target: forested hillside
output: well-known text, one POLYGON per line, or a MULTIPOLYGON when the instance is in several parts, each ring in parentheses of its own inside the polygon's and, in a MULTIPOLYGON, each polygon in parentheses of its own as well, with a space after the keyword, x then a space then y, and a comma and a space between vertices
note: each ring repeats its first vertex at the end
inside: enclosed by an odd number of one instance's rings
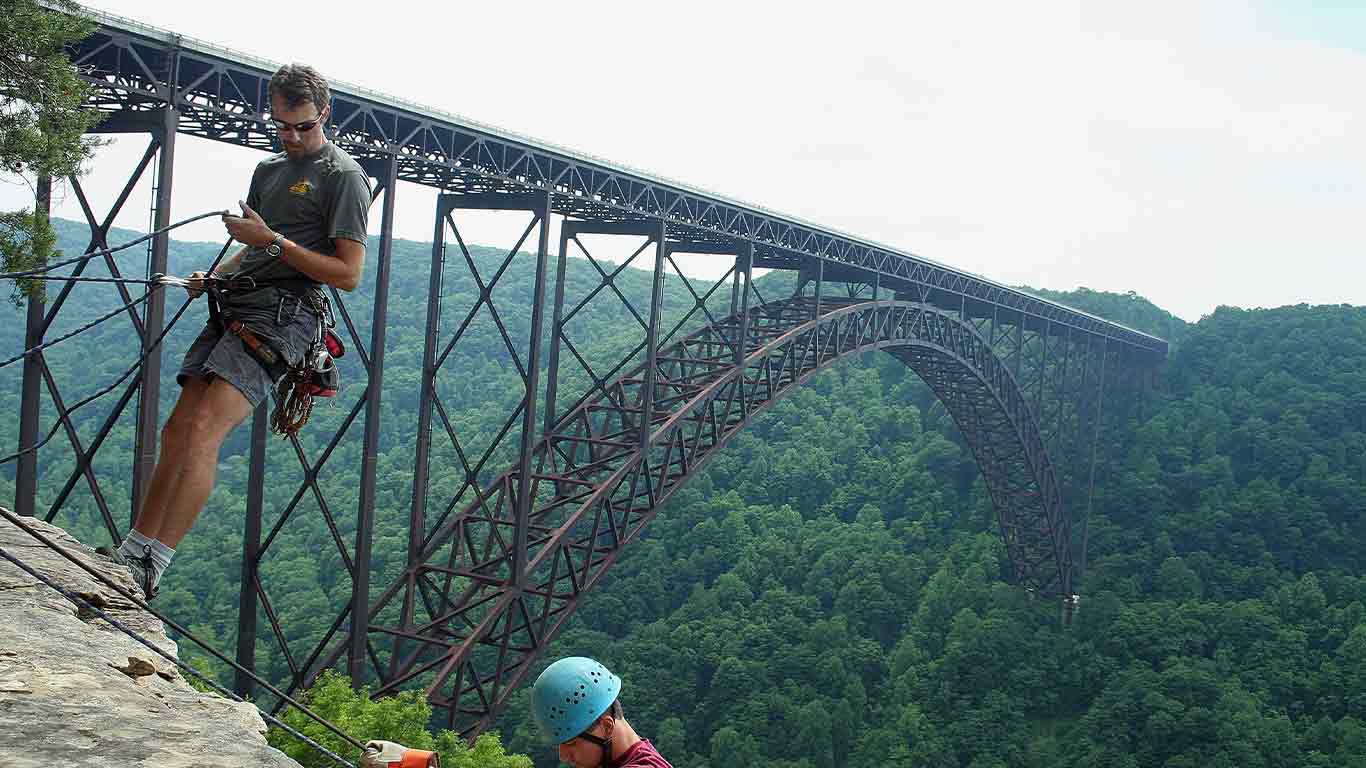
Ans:
MULTIPOLYGON (((1174 341, 1170 359, 1145 400, 1105 425, 1080 612, 1071 628, 1060 627, 1057 604, 1033 601, 1011 584, 990 505, 971 456, 942 408, 902 363, 880 352, 844 361, 762 415, 677 494, 577 614, 546 659, 569 654, 594 655, 623 677, 626 717, 679 768, 884 766, 1366 766, 1366 310, 1341 306, 1219 311, 1188 325, 1135 296, 1082 291, 1044 295, 1174 341)), ((430 244, 400 242, 395 245, 376 521, 376 584, 394 571, 405 545, 430 244)), ((234 641, 248 437, 243 427, 226 446, 213 499, 163 583, 160 606, 227 649, 234 641)), ((287 637, 319 637, 350 590, 315 501, 306 497, 262 566, 287 637)), ((481 315, 438 381, 458 431, 486 447, 521 390, 495 328, 481 315)), ((137 357, 127 319, 118 318, 48 355, 67 404, 109 383, 137 357)), ((620 302, 598 303, 570 328, 594 360, 628 348, 636 331, 620 302)), ((320 473, 327 498, 354 515, 361 435, 358 426, 320 473)), ((126 527, 131 430, 126 420, 103 448, 97 471, 126 527)), ((523 691, 501 720, 507 748, 554 766, 553 752, 535 740, 523 691)), ((501 314, 515 340, 529 331, 528 257, 516 257, 499 301, 524 310, 501 314)), ((65 524, 94 544, 104 538, 90 493, 79 483, 65 524)), ((40 501, 52 502, 70 470, 65 437, 43 455, 40 501)), ((272 440, 270 487, 288 496, 299 482, 298 459, 272 440)), ((204 309, 194 304, 184 330, 170 338, 164 415, 176 388, 168 380, 204 309)), ((473 303, 478 287, 452 279, 442 287, 454 309, 442 328, 453 328, 473 303)), ((342 405, 319 408, 306 443, 311 456, 346 414, 342 405)), ((175 244, 172 270, 183 274, 212 260, 216 246, 175 244)), ((6 308, 0 343, 6 358, 21 348, 23 311, 6 308)), ((18 365, 0 370, 0 406, 18 412, 18 365)), ((590 263, 571 260, 570 294, 584 295, 599 279, 590 263)), ((638 302, 648 292, 649 274, 626 270, 618 286, 638 302)), ((86 443, 117 392, 95 403, 78 423, 86 443)), ((115 305, 112 291, 82 290, 83 314, 115 305)), ((354 316, 368 344, 368 286, 354 296, 354 316)), ((503 254, 473 248, 481 274, 494 274, 503 254)), ((13 498, 13 465, 0 473, 0 499, 13 498)), ((675 279, 670 307, 688 307, 692 299, 675 279)), ((765 295, 780 295, 786 275, 761 280, 765 295)), ((65 225, 63 247, 79 253, 78 228, 65 225)), ((17 445, 17 423, 0 424, 3 446, 17 445)), ((454 482, 434 469, 434 501, 454 482)), ((288 667, 272 655, 260 667, 279 677, 288 667)), ((362 380, 351 358, 348 383, 362 380)), ((454 465, 448 450, 433 467, 454 465)), ((289 498, 271 500, 276 516, 289 498)))

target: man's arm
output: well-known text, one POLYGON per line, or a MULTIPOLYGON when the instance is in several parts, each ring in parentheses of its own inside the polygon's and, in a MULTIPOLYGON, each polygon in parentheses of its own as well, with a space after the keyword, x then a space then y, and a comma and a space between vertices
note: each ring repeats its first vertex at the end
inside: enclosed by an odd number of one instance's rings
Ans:
POLYGON ((282 260, 295 269, 318 281, 349 292, 355 289, 359 284, 363 269, 365 246, 357 241, 343 238, 333 238, 335 253, 330 256, 305 248, 285 238, 282 244, 282 260))
MULTIPOLYGON (((219 263, 211 274, 220 275, 237 271, 243 256, 250 247, 244 246, 219 263)), ((189 276, 190 285, 186 286, 186 291, 192 299, 197 298, 203 291, 202 279, 211 273, 200 270, 192 272, 189 276)))
POLYGON ((250 248, 244 245, 235 252, 221 261, 214 270, 214 274, 224 274, 236 272, 240 269, 240 264, 244 255, 250 248))
MULTIPOLYGON (((359 283, 362 272, 365 253, 365 246, 357 241, 341 237, 332 239, 336 250, 333 255, 327 255, 307 248, 287 239, 283 239, 281 259, 296 270, 315 280, 349 292, 353 290, 359 283)), ((233 238, 249 246, 261 248, 274 241, 276 234, 248 204, 239 202, 244 213, 242 217, 224 216, 225 225, 233 238)))

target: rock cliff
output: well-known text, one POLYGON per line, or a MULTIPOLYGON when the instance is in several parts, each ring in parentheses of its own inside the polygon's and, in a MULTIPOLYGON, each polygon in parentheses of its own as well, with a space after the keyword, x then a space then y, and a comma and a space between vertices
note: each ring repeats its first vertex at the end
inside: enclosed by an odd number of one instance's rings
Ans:
MULTIPOLYGON (((253 706, 197 691, 187 683, 176 666, 8 562, 0 558, 0 763, 9 768, 48 766, 113 766, 298 768, 298 764, 265 743, 265 723, 253 706)), ((166 636, 162 623, 1 517, 0 548, 65 588, 88 599, 105 612, 174 656, 177 645, 166 636)), ((126 568, 114 564, 54 526, 33 520, 32 526, 130 592, 136 590, 126 568)))

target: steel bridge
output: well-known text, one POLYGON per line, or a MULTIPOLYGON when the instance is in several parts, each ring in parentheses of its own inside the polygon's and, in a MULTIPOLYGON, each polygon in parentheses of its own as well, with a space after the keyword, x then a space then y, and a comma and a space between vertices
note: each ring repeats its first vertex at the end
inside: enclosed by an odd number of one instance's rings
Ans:
MULTIPOLYGON (((293 440, 304 478, 263 542, 262 515, 270 485, 264 409, 253 419, 236 659, 254 669, 258 615, 264 614, 291 670, 290 691, 337 664, 386 693, 420 687, 455 728, 469 736, 488 725, 577 607, 674 492, 756 415, 822 369, 851 354, 879 348, 899 358, 928 384, 957 425, 978 462, 1018 585, 1071 606, 1075 597, 1074 538, 1066 500, 1085 505, 1092 491, 1107 390, 1149 374, 1167 354, 1166 341, 921 257, 691 187, 346 84, 334 84, 334 137, 374 178, 381 216, 368 339, 339 294, 332 295, 361 360, 364 385, 324 451, 313 456, 293 440), (383 380, 395 196, 399 180, 439 189, 433 236, 406 562, 399 576, 378 589, 370 584, 381 407, 394 393, 383 380), (291 644, 281 629, 260 564, 304 496, 316 499, 352 587, 325 636, 291 644), (520 398, 487 451, 473 451, 448 412, 436 383, 475 315, 492 319, 520 381, 520 398), (593 301, 621 301, 640 329, 635 347, 596 370, 583 352, 594 340, 572 338, 573 319, 593 301), (506 211, 529 222, 497 271, 480 273, 459 229, 471 211, 506 211), (500 314, 498 287, 525 242, 535 238, 532 314, 525 338, 512 338, 500 314), (363 444, 358 500, 330 500, 317 474, 359 420, 363 444), (703 286, 677 269, 678 254, 715 254, 731 265, 722 279, 703 286), (478 286, 478 299, 443 328, 443 284, 455 279, 478 286), (793 270, 798 277, 793 295, 764 298, 752 278, 754 269, 793 270), (649 301, 632 303, 618 287, 624 269, 637 262, 653 270, 649 301), (601 279, 584 297, 567 295, 568 256, 585 257, 601 279), (639 246, 625 263, 608 269, 587 245, 613 239, 639 246), (671 329, 664 320, 666 278, 690 296, 671 329), (432 504, 432 477, 449 479, 455 491, 432 504), (356 531, 351 547, 338 532, 342 519, 356 531), (500 472, 490 463, 495 455, 514 457, 500 472)), ((276 146, 268 121, 267 82, 276 65, 120 18, 94 13, 99 29, 73 53, 106 116, 98 132, 149 135, 146 151, 108 213, 97 216, 76 177, 69 180, 91 226, 89 250, 104 247, 111 223, 154 160, 153 228, 169 224, 177 136, 187 135, 269 151, 276 146)), ((36 458, 28 453, 17 467, 17 510, 53 518, 84 480, 115 539, 121 534, 91 462, 136 396, 136 438, 130 510, 139 508, 155 463, 163 362, 158 346, 88 445, 80 441, 42 352, 25 358, 20 448, 36 444, 44 382, 76 457, 68 482, 46 513, 36 509, 36 458)), ((166 325, 165 295, 157 292, 128 320, 150 351, 166 325)), ((29 302, 27 349, 40 344, 72 291, 70 282, 49 304, 29 302)), ((167 272, 168 236, 154 239, 147 271, 167 272)))

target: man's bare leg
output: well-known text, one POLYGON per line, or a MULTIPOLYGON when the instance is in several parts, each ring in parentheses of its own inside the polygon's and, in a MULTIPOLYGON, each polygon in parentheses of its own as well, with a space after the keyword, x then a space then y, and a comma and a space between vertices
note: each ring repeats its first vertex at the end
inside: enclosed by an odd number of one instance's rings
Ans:
POLYGON ((149 539, 156 539, 166 516, 166 503, 171 496, 186 455, 186 441, 192 428, 193 416, 209 387, 208 379, 190 378, 184 384, 176 403, 161 432, 161 442, 158 461, 154 469, 145 499, 137 517, 134 529, 149 539))
POLYGON ((189 419, 189 428, 184 435, 179 471, 170 484, 168 497, 162 507, 164 515, 154 537, 166 546, 174 549, 192 527, 208 499, 215 480, 220 448, 229 433, 252 412, 253 406, 239 390, 219 377, 210 382, 189 419))

